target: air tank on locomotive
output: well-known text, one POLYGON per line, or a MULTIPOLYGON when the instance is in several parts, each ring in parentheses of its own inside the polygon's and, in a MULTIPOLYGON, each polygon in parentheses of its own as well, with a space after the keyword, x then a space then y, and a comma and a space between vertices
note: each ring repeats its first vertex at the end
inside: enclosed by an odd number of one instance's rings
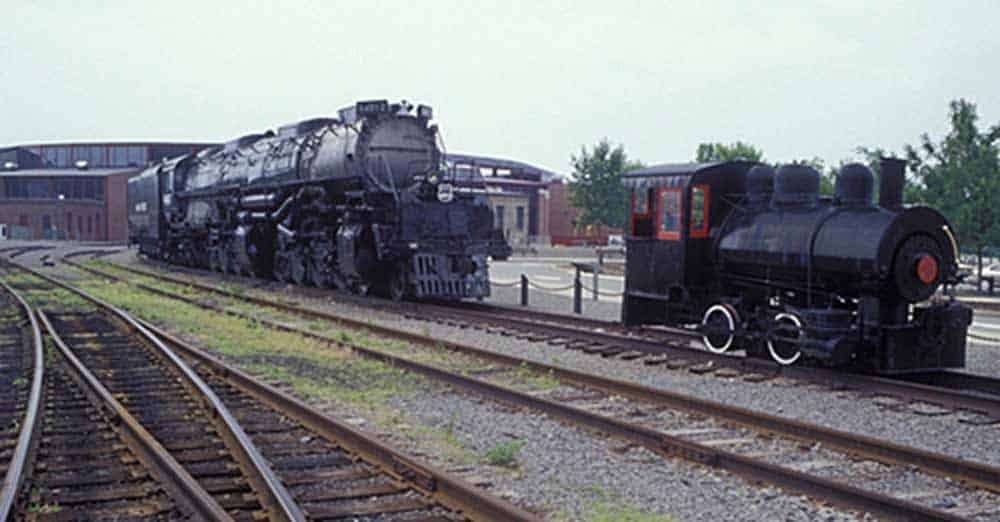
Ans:
MULTIPOLYGON (((878 206, 872 202, 873 174, 867 167, 859 164, 847 165, 838 173, 833 201, 821 201, 819 195, 819 172, 807 165, 785 165, 775 173, 768 167, 757 167, 748 176, 748 206, 734 213, 723 227, 718 253, 722 273, 737 281, 762 282, 787 289, 789 295, 801 294, 805 300, 825 295, 848 299, 869 295, 890 295, 912 303, 928 299, 942 283, 953 279, 957 272, 956 252, 948 223, 940 213, 928 207, 903 208, 901 201, 904 161, 886 158, 880 165, 882 183, 878 206)), ((810 302, 810 306, 824 306, 824 302, 810 302)))

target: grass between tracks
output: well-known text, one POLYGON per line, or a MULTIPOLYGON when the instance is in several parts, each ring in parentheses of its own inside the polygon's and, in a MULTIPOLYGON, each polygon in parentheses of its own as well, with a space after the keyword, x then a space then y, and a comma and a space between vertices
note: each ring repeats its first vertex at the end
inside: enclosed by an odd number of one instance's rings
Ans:
MULTIPOLYGON (((349 350, 335 348, 327 343, 268 328, 253 320, 220 314, 151 293, 123 283, 115 283, 87 274, 73 284, 98 297, 184 337, 258 376, 288 385, 300 396, 320 401, 335 403, 363 417, 373 428, 405 436, 434 451, 453 464, 467 465, 484 463, 510 474, 519 475, 520 441, 506 442, 478 451, 462 440, 458 427, 460 411, 454 410, 449 421, 432 425, 424 424, 390 402, 394 398, 416 397, 426 387, 424 379, 388 365, 354 356, 349 350)), ((189 287, 125 273, 104 262, 96 268, 121 274, 129 279, 237 311, 252 317, 293 325, 349 343, 389 352, 505 385, 532 391, 543 391, 560 387, 560 382, 552 376, 535 372, 525 367, 502 368, 443 350, 409 345, 401 342, 375 338, 369 332, 341 329, 326 321, 303 319, 290 314, 209 294, 189 287)), ((661 515, 649 514, 605 495, 581 508, 554 512, 555 520, 648 522, 673 520, 661 515)), ((85 303, 72 294, 59 289, 54 297, 60 301, 85 303)), ((229 283, 225 289, 246 294, 250 289, 229 283)), ((33 277, 17 274, 23 284, 35 281, 33 277)), ((270 299, 291 301, 268 295, 270 299)))
MULTIPOLYGON (((84 263, 95 268, 120 275, 131 280, 218 306, 249 316, 295 326, 316 333, 331 336, 346 344, 355 344, 372 349, 387 352, 468 376, 474 375, 494 383, 529 392, 550 391, 560 386, 560 381, 551 375, 532 370, 525 366, 507 369, 469 356, 464 356, 438 347, 434 348, 377 337, 364 330, 346 329, 324 320, 308 319, 272 308, 209 293, 189 286, 167 282, 148 277, 126 272, 105 261, 95 260, 84 263)), ((261 294, 254 289, 235 284, 211 282, 215 287, 237 294, 261 294)), ((281 299, 272 293, 259 296, 269 300, 302 305, 291 299, 281 299)))
MULTIPOLYGON (((414 396, 426 387, 424 379, 392 366, 355 356, 348 350, 331 347, 328 343, 309 339, 297 334, 267 328, 255 321, 203 310, 189 304, 155 295, 122 283, 110 283, 94 276, 76 282, 78 287, 214 352, 254 375, 290 386, 299 395, 319 402, 332 402, 360 416, 377 430, 385 430, 430 444, 449 461, 465 465, 484 460, 476 452, 463 443, 451 424, 440 427, 423 425, 390 403, 390 399, 414 396)), ((389 341, 380 342, 363 332, 351 332, 334 328, 326 322, 314 321, 303 324, 281 314, 272 314, 257 307, 218 299, 212 303, 256 317, 291 323, 328 335, 346 343, 357 342, 371 348, 397 352, 406 350, 405 344, 389 341)), ((190 288, 147 280, 142 282, 191 297, 213 298, 190 288)))
POLYGON ((2 279, 18 292, 32 307, 40 307, 48 312, 52 307, 77 309, 82 308, 91 309, 92 305, 75 294, 61 288, 55 287, 48 288, 49 284, 38 278, 21 272, 12 270, 3 274, 2 279))

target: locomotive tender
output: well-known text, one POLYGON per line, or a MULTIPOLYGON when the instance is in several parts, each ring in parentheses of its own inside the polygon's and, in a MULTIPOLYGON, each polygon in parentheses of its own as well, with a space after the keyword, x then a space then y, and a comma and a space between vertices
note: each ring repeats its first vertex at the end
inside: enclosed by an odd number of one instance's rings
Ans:
POLYGON ((261 134, 247 135, 226 144, 152 165, 128 183, 130 243, 138 243, 141 254, 173 263, 320 287, 334 287, 363 294, 375 289, 397 300, 408 297, 454 299, 487 297, 490 293, 487 255, 510 250, 495 232, 482 178, 458 178, 443 165, 437 126, 430 124, 432 109, 421 104, 414 113, 412 105, 377 100, 360 102, 339 111, 338 118, 311 119, 261 134))
POLYGON ((623 177, 631 193, 629 233, 627 238, 626 285, 621 317, 626 325, 659 324, 674 326, 698 325, 706 349, 718 353, 744 348, 749 356, 772 358, 783 366, 807 359, 816 364, 887 373, 897 373, 965 366, 966 332, 972 318, 971 309, 954 301, 925 303, 941 285, 958 283, 957 244, 947 220, 935 210, 924 206, 902 207, 905 161, 885 157, 880 164, 879 202, 873 203, 874 176, 867 166, 850 163, 837 174, 833 198, 819 196, 819 172, 805 165, 784 165, 775 172, 770 166, 738 161, 701 164, 660 165, 628 173, 623 177))

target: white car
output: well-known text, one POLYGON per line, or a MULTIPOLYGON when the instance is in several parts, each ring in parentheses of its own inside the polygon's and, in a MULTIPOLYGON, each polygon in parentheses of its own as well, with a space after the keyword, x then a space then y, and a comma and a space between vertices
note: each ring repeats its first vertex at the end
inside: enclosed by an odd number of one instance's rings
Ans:
MULTIPOLYGON (((1000 263, 996 263, 983 268, 982 276, 985 278, 988 277, 992 277, 1000 281, 1000 263)), ((973 267, 973 274, 975 275, 977 271, 975 267, 973 267)))

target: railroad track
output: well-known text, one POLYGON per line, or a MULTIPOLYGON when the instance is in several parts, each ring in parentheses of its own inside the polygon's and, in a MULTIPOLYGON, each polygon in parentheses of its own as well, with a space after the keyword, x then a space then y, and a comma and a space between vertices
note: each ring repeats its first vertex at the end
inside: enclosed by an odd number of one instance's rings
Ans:
POLYGON ((27 246, 17 246, 0 248, 0 254, 4 254, 11 258, 15 258, 29 252, 44 250, 50 250, 54 248, 53 246, 43 245, 29 245, 27 246))
POLYGON ((3 488, 0 492, 0 520, 7 520, 12 513, 25 476, 29 453, 37 432, 38 414, 42 399, 42 379, 44 368, 43 349, 40 330, 28 308, 10 294, 4 293, 0 301, 3 308, 0 312, 0 381, 8 391, 0 399, 0 472, 4 477, 3 488), (30 317, 30 322, 25 324, 24 320, 30 317))
MULTIPOLYGON (((743 379, 755 382, 781 377, 806 384, 819 385, 834 390, 853 390, 874 396, 890 396, 901 402, 898 407, 924 411, 927 403, 952 411, 970 411, 979 414, 960 417, 962 422, 974 424, 1000 424, 1000 379, 957 371, 939 371, 892 377, 848 373, 806 366, 781 366, 770 361, 730 354, 715 354, 691 345, 700 342, 698 335, 684 330, 655 328, 629 329, 615 322, 522 310, 477 303, 462 303, 461 307, 430 304, 395 303, 379 300, 377 305, 413 319, 456 326, 477 328, 492 333, 552 344, 598 356, 620 358, 651 366, 657 366, 704 375, 743 379)), ((220 288, 187 278, 179 278, 119 264, 106 265, 136 275, 216 293, 220 288)), ((328 315, 316 314, 296 305, 243 295, 239 298, 295 314, 309 314, 318 319, 338 319, 328 315)), ((363 300, 337 294, 337 298, 362 306, 373 306, 363 300)), ((74 261, 65 260, 74 267, 87 269, 74 261)))
MULTIPOLYGON (((8 471, 0 503, 0 518, 28 520, 53 518, 65 520, 198 518, 206 520, 224 519, 225 513, 196 488, 188 488, 178 464, 160 447, 156 446, 110 396, 93 386, 96 382, 86 370, 76 365, 61 352, 45 361, 40 325, 25 301, 4 283, 5 317, 16 316, 23 326, 21 338, 14 344, 27 345, 33 354, 33 366, 29 382, 32 392, 24 412, 24 422, 16 427, 21 441, 7 463, 8 471)), ((15 346, 4 344, 5 352, 15 346)))
MULTIPOLYGON (((197 307, 254 321, 262 326, 296 333, 337 346, 345 346, 358 353, 495 400, 549 414, 556 418, 605 433, 665 456, 677 456, 808 494, 817 498, 890 517, 917 520, 957 520, 967 516, 987 518, 999 516, 996 491, 1000 491, 1000 469, 901 446, 895 444, 677 394, 499 354, 321 312, 293 307, 294 313, 313 320, 317 318, 430 347, 443 347, 505 366, 491 371, 490 382, 349 343, 296 325, 293 318, 253 315, 228 306, 222 301, 233 300, 233 304, 248 301, 288 312, 290 305, 236 294, 216 287, 180 295, 149 284, 130 281, 139 289, 197 307), (505 372, 515 372, 526 368, 550 375, 564 381, 570 387, 551 397, 522 393, 494 383, 505 372), (223 299, 207 298, 196 294, 210 291, 223 299), (906 490, 895 498, 883 492, 906 490), (914 469, 922 470, 915 479, 914 469)), ((83 269, 105 278, 128 282, 121 277, 88 267, 83 269)), ((161 337, 179 342, 162 332, 161 337)))
POLYGON ((215 360, 200 358, 196 351, 179 355, 128 315, 84 293, 76 293, 72 304, 55 290, 68 291, 54 280, 41 278, 29 285, 14 284, 48 312, 38 312, 55 345, 81 376, 77 380, 89 384, 89 393, 104 399, 104 404, 81 410, 79 396, 66 392, 61 371, 48 380, 51 408, 64 408, 47 415, 36 470, 25 482, 29 498, 21 504, 49 509, 105 503, 121 511, 71 512, 71 519, 114 518, 124 516, 164 518, 194 517, 209 520, 322 520, 354 517, 387 520, 536 520, 535 516, 408 457, 215 360), (132 427, 133 437, 161 450, 159 459, 174 467, 170 473, 154 470, 155 477, 173 474, 178 484, 159 486, 135 467, 136 458, 129 457, 103 426, 87 426, 86 421, 108 410, 115 414, 106 424, 117 427, 119 420, 132 427), (67 471, 78 474, 67 479, 60 464, 69 457, 95 467, 79 471, 72 462, 67 471), (78 479, 95 490, 77 494, 67 494, 67 483, 78 479), (74 439, 94 444, 45 454, 48 446, 73 444, 74 439), (102 466, 108 467, 110 479, 97 477, 102 466), (200 495, 205 507, 189 506, 200 495))
POLYGON ((852 374, 811 367, 784 367, 769 361, 734 355, 713 354, 700 348, 700 338, 697 334, 675 329, 644 328, 631 331, 617 323, 570 317, 557 314, 536 314, 504 307, 476 304, 472 310, 446 306, 422 306, 419 313, 409 312, 406 317, 452 325, 470 324, 493 332, 553 344, 603 357, 616 357, 652 365, 664 365, 670 368, 705 374, 720 372, 723 377, 757 380, 779 376, 838 389, 851 389, 876 394, 891 395, 905 401, 922 401, 957 410, 971 410, 983 414, 984 418, 965 420, 982 424, 1000 423, 1000 379, 959 371, 946 370, 919 372, 895 376, 852 374))

